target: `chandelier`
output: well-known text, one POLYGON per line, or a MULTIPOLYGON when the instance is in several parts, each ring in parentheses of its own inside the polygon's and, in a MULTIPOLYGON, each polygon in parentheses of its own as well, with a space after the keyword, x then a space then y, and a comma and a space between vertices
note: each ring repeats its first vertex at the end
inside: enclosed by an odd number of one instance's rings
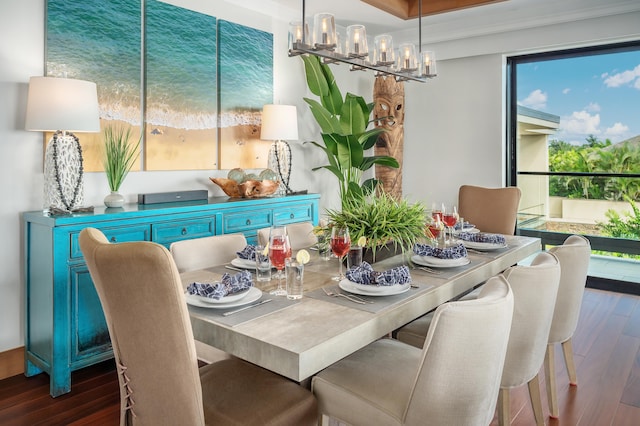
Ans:
POLYGON ((374 70, 376 75, 391 76, 398 81, 413 81, 424 82, 436 76, 436 65, 435 56, 432 51, 422 51, 421 38, 422 2, 419 0, 418 25, 418 50, 413 43, 402 43, 394 50, 392 35, 384 34, 374 37, 374 46, 372 55, 369 50, 365 27, 361 25, 349 25, 346 29, 346 40, 344 44, 340 41, 340 35, 336 30, 334 16, 328 13, 319 13, 313 16, 313 26, 310 37, 308 25, 305 20, 305 0, 302 0, 302 20, 290 23, 289 32, 289 57, 307 54, 321 57, 324 63, 345 63, 350 65, 350 70, 374 70))

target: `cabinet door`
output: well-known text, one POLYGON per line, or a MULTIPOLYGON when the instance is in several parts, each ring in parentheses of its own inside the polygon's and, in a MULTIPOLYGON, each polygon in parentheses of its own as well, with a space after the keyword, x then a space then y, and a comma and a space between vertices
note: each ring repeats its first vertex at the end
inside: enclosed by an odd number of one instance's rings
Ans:
POLYGON ((71 301, 71 313, 70 317, 71 323, 71 362, 73 363, 97 354, 104 354, 104 359, 110 358, 112 349, 107 325, 100 301, 86 265, 80 264, 70 268, 71 301))

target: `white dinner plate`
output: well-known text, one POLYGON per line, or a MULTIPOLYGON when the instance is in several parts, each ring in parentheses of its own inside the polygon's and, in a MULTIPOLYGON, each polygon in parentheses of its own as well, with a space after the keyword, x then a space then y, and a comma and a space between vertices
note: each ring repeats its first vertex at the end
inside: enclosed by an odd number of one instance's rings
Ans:
POLYGON ((207 300, 202 299, 209 299, 200 296, 192 295, 185 293, 185 298, 187 303, 193 306, 218 309, 224 309, 242 306, 253 302, 259 299, 262 295, 262 291, 255 287, 251 287, 249 291, 242 294, 242 298, 234 301, 228 301, 222 304, 224 298, 219 301, 215 301, 215 299, 207 300), (211 303, 213 301, 219 303, 211 303))
POLYGON ((338 283, 340 288, 351 293, 368 296, 386 296, 400 294, 409 290, 411 286, 411 282, 401 285, 383 286, 365 285, 354 283, 347 279, 343 279, 338 283))
POLYGON ((478 233, 481 231, 477 228, 473 227, 469 228, 465 228, 464 231, 460 230, 454 230, 454 235, 457 235, 463 232, 473 234, 478 233))
POLYGON ((461 240, 465 247, 472 249, 484 251, 488 251, 501 249, 509 247, 506 242, 502 244, 489 243, 485 243, 461 240))
POLYGON ((244 259, 238 258, 234 258, 231 262, 232 265, 239 268, 246 269, 251 269, 255 270, 256 269, 256 265, 255 260, 244 259))
POLYGON ((410 259, 416 264, 424 266, 442 268, 450 268, 462 266, 466 265, 470 263, 470 259, 468 257, 464 257, 455 259, 443 259, 437 258, 430 256, 421 256, 415 255, 410 259))

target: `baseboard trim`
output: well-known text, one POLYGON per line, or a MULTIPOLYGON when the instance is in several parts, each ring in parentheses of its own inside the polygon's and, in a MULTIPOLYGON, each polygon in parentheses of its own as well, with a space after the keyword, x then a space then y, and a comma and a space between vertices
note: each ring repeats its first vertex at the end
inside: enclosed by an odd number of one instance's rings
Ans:
POLYGON ((17 348, 2 352, 0 352, 0 380, 20 374, 24 373, 24 347, 19 347, 17 348))

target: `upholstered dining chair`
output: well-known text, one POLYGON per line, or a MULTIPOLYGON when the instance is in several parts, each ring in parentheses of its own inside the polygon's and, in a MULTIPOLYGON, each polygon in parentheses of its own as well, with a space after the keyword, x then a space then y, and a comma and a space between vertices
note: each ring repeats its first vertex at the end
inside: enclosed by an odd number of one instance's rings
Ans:
MULTIPOLYGON (((170 245, 170 252, 180 273, 219 265, 232 261, 236 256, 236 252, 240 251, 248 244, 243 234, 238 234, 227 234, 183 240, 175 242, 170 245)), ((195 342, 198 359, 209 364, 223 359, 230 358, 229 354, 216 348, 197 340, 195 342)))
POLYGON ((318 400, 320 414, 353 425, 489 425, 494 415, 513 311, 513 296, 507 281, 502 277, 494 277, 487 282, 479 299, 470 301, 445 303, 436 309, 423 350, 392 339, 381 339, 350 355, 319 373, 312 380, 312 390, 318 400))
POLYGON ((458 197, 458 210, 460 217, 473 224, 482 232, 495 233, 507 235, 514 235, 516 227, 518 206, 521 196, 521 190, 516 187, 490 188, 468 185, 464 185, 459 188, 458 197))
MULTIPOLYGON (((506 358, 502 375, 498 400, 498 419, 500 425, 510 424, 510 389, 528 384, 529 394, 537 425, 544 425, 544 419, 539 386, 538 374, 543 364, 560 281, 560 263, 555 255, 543 252, 536 256, 530 266, 512 266, 501 274, 509 283, 513 292, 514 302, 514 311, 506 358)), ((397 339, 421 348, 433 320, 433 314, 428 314, 409 324, 406 330, 400 329, 397 333, 397 339)), ((459 300, 473 300, 477 293, 472 293, 459 300)))
POLYGON ((224 264, 229 262, 236 257, 236 252, 241 251, 247 244, 246 237, 242 234, 226 234, 207 237, 183 240, 175 242, 170 245, 170 251, 180 273, 224 264))
POLYGON ((579 235, 572 235, 567 238, 561 246, 554 247, 548 250, 559 258, 561 269, 560 285, 550 332, 545 360, 545 372, 548 400, 551 417, 558 417, 559 411, 557 400, 557 393, 555 367, 555 344, 561 343, 566 367, 569 378, 569 385, 577 386, 577 376, 573 357, 572 338, 577 326, 588 272, 588 268, 591 254, 591 246, 588 239, 579 235))
POLYGON ((163 246, 152 242, 109 243, 103 233, 94 228, 85 228, 80 232, 79 243, 102 305, 112 343, 120 387, 121 405, 120 425, 269 425, 317 424, 317 402, 310 392, 297 384, 237 358, 228 359, 198 368, 191 324, 178 271, 169 251, 163 246))
MULTIPOLYGON (((297 251, 295 250, 305 249, 310 247, 317 243, 317 238, 313 232, 313 224, 310 222, 300 222, 286 225, 288 235, 292 250, 297 251)), ((263 228, 258 231, 258 243, 264 246, 269 242, 269 238, 270 228, 263 228)))

